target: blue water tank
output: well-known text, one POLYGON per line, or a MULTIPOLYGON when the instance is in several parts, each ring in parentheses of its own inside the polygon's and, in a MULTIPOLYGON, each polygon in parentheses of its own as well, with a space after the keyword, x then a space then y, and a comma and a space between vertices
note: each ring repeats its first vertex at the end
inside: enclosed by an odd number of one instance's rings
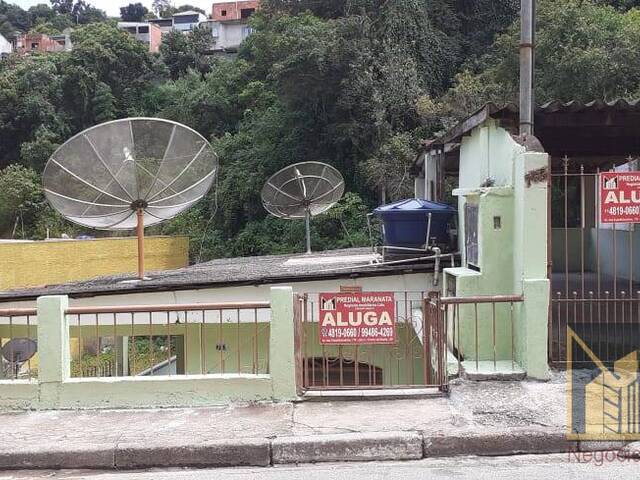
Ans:
POLYGON ((384 226, 384 240, 385 246, 395 246, 411 248, 425 248, 429 214, 431 214, 431 225, 430 236, 437 245, 449 245, 451 241, 449 234, 449 223, 456 214, 457 210, 453 207, 447 204, 417 199, 410 199, 377 208, 374 212, 382 221, 384 226))

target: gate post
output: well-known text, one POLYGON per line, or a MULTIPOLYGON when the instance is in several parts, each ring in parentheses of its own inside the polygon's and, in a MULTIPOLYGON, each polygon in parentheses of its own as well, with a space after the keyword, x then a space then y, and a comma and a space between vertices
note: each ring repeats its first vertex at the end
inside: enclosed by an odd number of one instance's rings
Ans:
POLYGON ((524 369, 529 377, 544 380, 549 379, 548 364, 548 326, 550 307, 550 281, 548 277, 548 253, 547 249, 550 232, 548 218, 548 194, 549 158, 547 154, 532 152, 524 152, 517 157, 515 182, 516 218, 514 250, 519 253, 515 267, 516 291, 521 290, 524 296, 524 303, 517 309, 513 332, 516 340, 515 359, 524 369))
POLYGON ((294 318, 294 295, 291 287, 271 287, 271 315, 269 352, 270 352, 269 368, 272 382, 273 399, 281 401, 293 400, 297 398, 296 369, 295 327, 294 318))

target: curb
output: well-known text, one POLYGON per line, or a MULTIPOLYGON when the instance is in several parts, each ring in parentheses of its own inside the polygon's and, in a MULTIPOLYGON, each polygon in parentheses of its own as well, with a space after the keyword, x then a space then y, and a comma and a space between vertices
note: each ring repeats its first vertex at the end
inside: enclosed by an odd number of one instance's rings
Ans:
POLYGON ((415 460, 423 458, 422 434, 413 432, 387 432, 381 433, 361 434, 357 433, 330 435, 317 435, 305 437, 282 437, 272 440, 272 458, 273 464, 277 464, 360 461, 405 460, 415 460))
POLYGON ((90 446, 55 450, 33 449, 22 449, 18 451, 0 451, 0 470, 59 469, 114 469, 114 449, 109 446, 90 446))
POLYGON ((512 432, 481 434, 474 433, 449 436, 430 436, 424 438, 424 458, 435 457, 446 457, 467 455, 488 456, 508 456, 522 454, 542 454, 563 453, 577 448, 577 442, 567 440, 565 434, 556 432, 524 431, 512 432))
POLYGON ((144 444, 136 443, 96 446, 82 446, 56 450, 46 450, 42 448, 24 449, 18 451, 0 450, 0 470, 35 469, 93 469, 97 470, 130 469, 141 469, 157 467, 226 467, 245 466, 266 467, 271 465, 334 462, 349 462, 417 460, 425 458, 464 456, 507 456, 521 454, 543 454, 618 449, 621 445, 617 442, 579 442, 567 440, 564 433, 533 430, 519 430, 506 432, 489 432, 485 434, 473 432, 450 435, 435 435, 409 431, 393 432, 372 432, 322 435, 277 437, 273 439, 262 438, 195 442, 190 444, 180 443, 144 444))
POLYGON ((247 466, 269 466, 271 462, 271 447, 268 439, 248 439, 246 440, 227 440, 206 442, 188 445, 168 445, 143 447, 137 444, 130 444, 118 445, 115 450, 114 461, 112 468, 125 469, 136 469, 158 467, 224 467, 247 466))

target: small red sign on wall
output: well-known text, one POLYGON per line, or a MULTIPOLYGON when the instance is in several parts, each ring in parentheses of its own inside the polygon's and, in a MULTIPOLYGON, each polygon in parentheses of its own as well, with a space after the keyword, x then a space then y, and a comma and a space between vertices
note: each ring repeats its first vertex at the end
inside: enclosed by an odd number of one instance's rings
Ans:
POLYGON ((383 292, 353 293, 324 293, 320 295, 320 323, 319 327, 321 344, 357 345, 372 344, 396 344, 395 302, 393 293, 383 292))
POLYGON ((600 174, 600 213, 601 223, 640 223, 640 172, 607 172, 600 174))

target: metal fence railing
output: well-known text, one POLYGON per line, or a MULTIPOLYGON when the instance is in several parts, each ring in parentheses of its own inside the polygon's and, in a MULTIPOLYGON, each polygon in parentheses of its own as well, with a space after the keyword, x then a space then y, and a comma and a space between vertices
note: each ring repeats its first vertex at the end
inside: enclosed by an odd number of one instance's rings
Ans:
POLYGON ((194 304, 68 308, 67 313, 70 329, 71 373, 75 377, 112 376, 141 376, 203 374, 260 374, 269 372, 269 350, 270 306, 269 302, 194 304))
POLYGON ((450 340, 458 365, 458 372, 462 372, 462 363, 466 361, 476 372, 480 370, 480 362, 487 362, 493 366, 493 371, 498 371, 498 363, 510 365, 512 372, 516 368, 514 305, 524 301, 523 296, 499 296, 442 297, 438 300, 443 316, 449 320, 451 326, 449 330, 450 340))
POLYGON ((321 390, 396 389, 434 387, 441 387, 445 380, 433 370, 432 356, 442 361, 445 354, 443 317, 432 317, 425 307, 427 296, 426 292, 393 292, 395 307, 395 344, 326 344, 321 341, 319 316, 320 310, 318 292, 298 296, 299 306, 296 310, 297 334, 296 346, 299 365, 299 381, 302 391, 321 390))
MULTIPOLYGON (((601 174, 611 170, 565 158, 558 168, 553 172, 550 205, 549 245, 552 259, 551 280, 551 303, 549 323, 549 361, 554 367, 565 368, 568 357, 568 328, 572 329, 598 359, 609 365, 640 348, 640 256, 637 252, 640 245, 640 237, 635 232, 636 225, 632 223, 604 223, 601 218, 602 203, 601 194, 601 174)), ((580 348, 571 354, 572 365, 589 368, 593 366, 592 358, 580 348)))

